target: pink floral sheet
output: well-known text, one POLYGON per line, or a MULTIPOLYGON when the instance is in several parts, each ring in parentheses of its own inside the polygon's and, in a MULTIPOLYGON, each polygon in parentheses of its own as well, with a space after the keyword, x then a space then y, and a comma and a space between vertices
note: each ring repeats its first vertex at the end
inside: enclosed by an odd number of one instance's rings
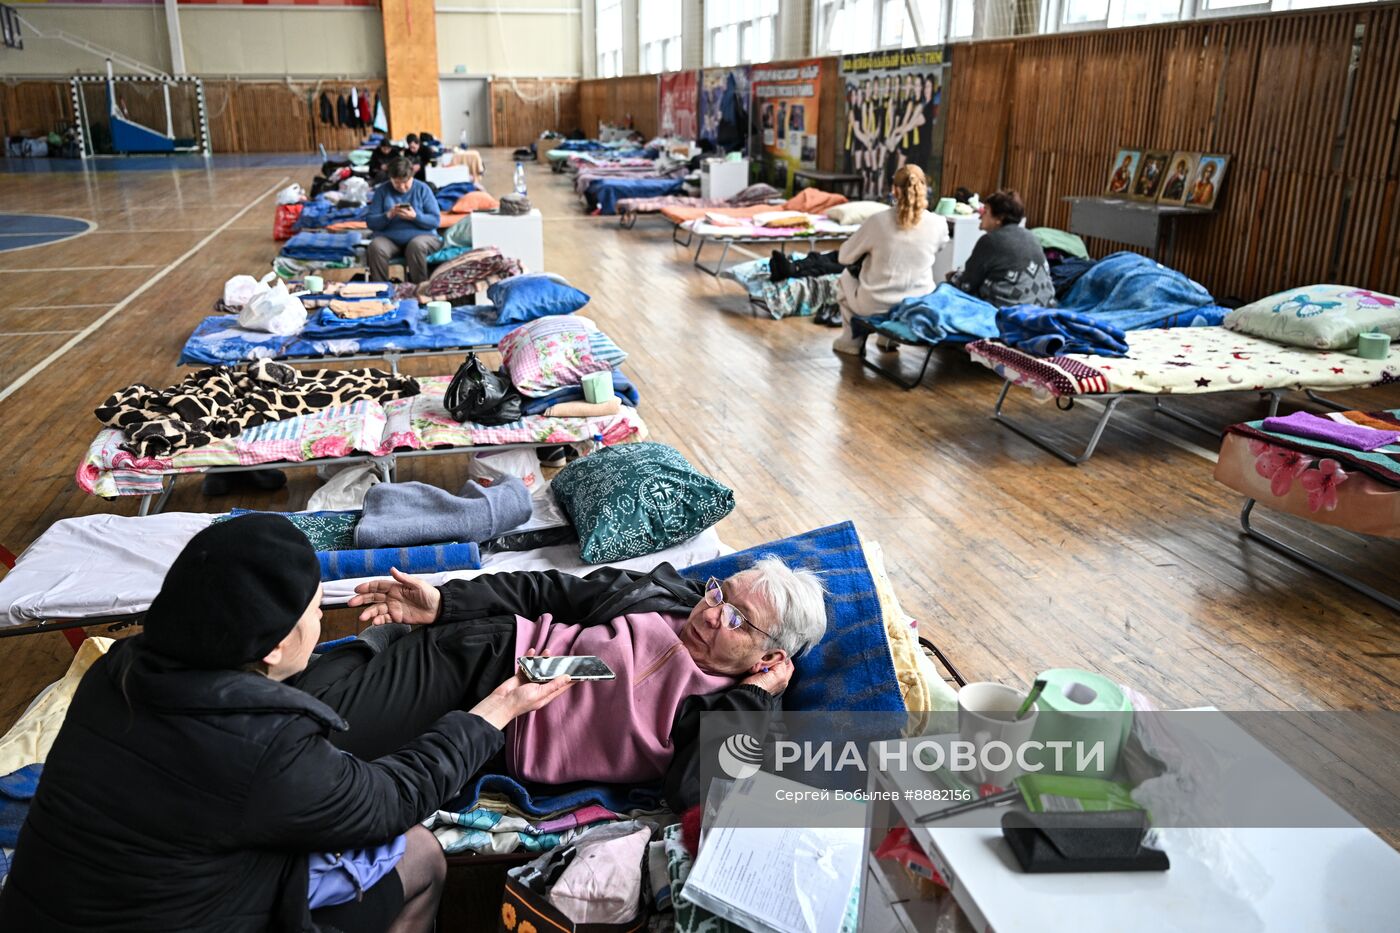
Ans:
POLYGON ((561 444, 601 438, 608 445, 644 439, 648 430, 636 410, 625 405, 617 415, 597 418, 554 418, 538 415, 500 426, 457 423, 442 405, 451 376, 420 377, 420 395, 383 403, 366 400, 251 428, 238 438, 218 440, 204 447, 182 451, 169 458, 140 458, 121 448, 123 434, 116 429, 103 429, 90 446, 76 472, 77 483, 85 492, 104 497, 159 494, 166 475, 204 471, 210 467, 308 461, 354 456, 383 456, 397 451, 486 447, 510 444, 561 444))
POLYGON ((1081 355, 1038 358, 992 340, 975 341, 966 348, 974 360, 1014 383, 1030 389, 1038 395, 1063 396, 1117 393, 1190 394, 1243 391, 1359 388, 1400 381, 1400 344, 1393 345, 1386 360, 1363 360, 1349 351, 1319 351, 1290 346, 1213 326, 1127 331, 1128 354, 1121 358, 1081 355))
MULTIPOLYGON (((1226 433, 1214 475, 1218 481, 1269 508, 1367 535, 1400 538, 1400 443, 1366 453, 1304 438, 1282 437, 1263 430, 1261 421, 1230 426, 1226 433)), ((1327 415, 1334 420, 1373 428, 1396 429, 1400 411, 1366 413, 1342 412, 1327 415)))
POLYGON ((859 225, 843 225, 819 216, 811 226, 784 228, 766 227, 750 222, 740 222, 733 225, 720 225, 701 219, 685 221, 679 225, 705 238, 722 239, 746 238, 763 239, 794 239, 799 238, 822 239, 845 239, 859 229, 859 225))

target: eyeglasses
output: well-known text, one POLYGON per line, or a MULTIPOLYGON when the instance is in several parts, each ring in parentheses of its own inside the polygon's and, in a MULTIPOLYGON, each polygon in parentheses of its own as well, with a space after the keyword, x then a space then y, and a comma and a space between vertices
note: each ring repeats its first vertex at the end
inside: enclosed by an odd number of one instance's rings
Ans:
POLYGON ((746 624, 767 638, 772 642, 773 636, 746 619, 738 609, 725 601, 721 585, 717 578, 710 577, 706 584, 704 598, 708 606, 721 608, 721 620, 729 629, 738 629, 746 624))

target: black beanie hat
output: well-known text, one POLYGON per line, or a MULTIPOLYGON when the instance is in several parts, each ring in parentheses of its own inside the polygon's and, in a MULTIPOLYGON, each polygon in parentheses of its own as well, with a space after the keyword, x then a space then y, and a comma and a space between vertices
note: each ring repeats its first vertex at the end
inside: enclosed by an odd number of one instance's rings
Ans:
POLYGON ((160 654, 196 669, 231 670, 261 659, 289 633, 310 604, 320 582, 319 563, 314 548, 304 534, 285 517, 272 514, 249 514, 209 526, 194 536, 172 564, 144 620, 144 644, 160 654))

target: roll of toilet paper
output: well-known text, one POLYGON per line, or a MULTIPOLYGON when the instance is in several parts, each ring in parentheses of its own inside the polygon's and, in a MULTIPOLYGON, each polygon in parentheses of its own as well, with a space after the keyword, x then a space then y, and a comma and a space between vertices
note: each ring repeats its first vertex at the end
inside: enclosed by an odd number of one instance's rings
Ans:
POLYGON ((451 303, 444 301, 429 301, 426 306, 428 324, 439 325, 450 323, 452 308, 451 303))
POLYGON ((1098 778, 1109 778, 1116 769, 1121 748, 1131 729, 1133 714, 1132 705, 1122 689, 1107 677, 1087 671, 1066 668, 1049 670, 1038 675, 1048 683, 1037 703, 1040 711, 1032 739, 1045 745, 1037 753, 1044 772, 1098 778), (1051 747, 1050 742, 1071 744, 1051 747))

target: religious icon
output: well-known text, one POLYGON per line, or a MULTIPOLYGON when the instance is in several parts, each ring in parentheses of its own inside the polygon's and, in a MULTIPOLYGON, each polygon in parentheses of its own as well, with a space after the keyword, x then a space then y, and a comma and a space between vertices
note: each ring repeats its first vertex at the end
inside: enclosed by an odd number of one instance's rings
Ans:
POLYGON ((1157 202, 1163 205, 1183 206, 1189 193, 1190 183, 1199 157, 1198 153, 1179 151, 1171 155, 1167 174, 1157 202))
POLYGON ((1140 169, 1132 188, 1132 195, 1136 200, 1155 201, 1159 193, 1161 185, 1167 172, 1168 164, 1171 155, 1170 151, 1146 151, 1143 156, 1140 169))
POLYGON ((1225 174, 1229 159, 1228 155, 1206 154, 1201 156, 1198 167, 1189 187, 1186 203, 1188 207, 1210 210, 1214 208, 1225 174))
POLYGON ((1110 178, 1107 188, 1107 194, 1124 196, 1128 196, 1142 156, 1141 151, 1124 149, 1118 152, 1114 158, 1112 165, 1110 178))

